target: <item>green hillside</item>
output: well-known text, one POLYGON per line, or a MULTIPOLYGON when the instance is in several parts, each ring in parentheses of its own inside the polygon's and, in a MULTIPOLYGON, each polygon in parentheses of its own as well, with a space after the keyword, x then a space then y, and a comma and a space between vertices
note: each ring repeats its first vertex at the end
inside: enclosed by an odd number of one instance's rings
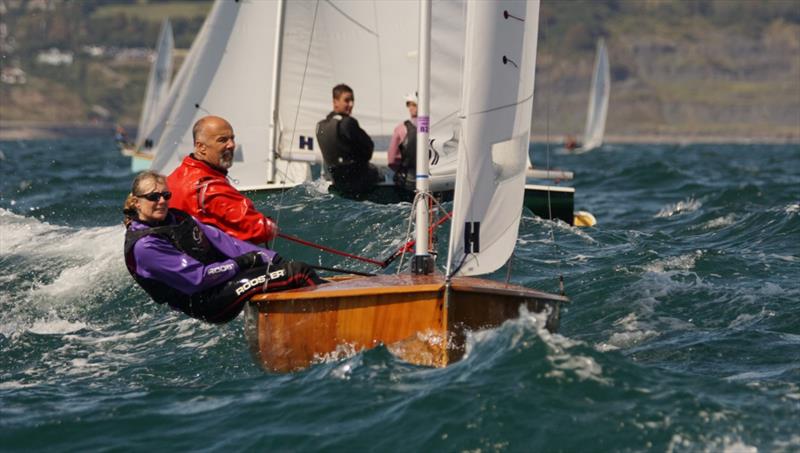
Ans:
MULTIPOLYGON (((607 41, 613 81, 606 135, 618 136, 650 135, 692 137, 720 136, 800 140, 800 0, 542 0, 540 15, 540 39, 537 67, 533 133, 554 136, 583 133, 596 40, 602 37, 607 41)), ((81 50, 88 45, 113 49, 153 47, 163 17, 171 18, 178 48, 188 49, 212 2, 208 1, 144 0, 52 0, 53 10, 30 9, 35 0, 4 0, 7 10, 0 19, 7 31, 2 43, 1 68, 19 67, 27 73, 26 85, 0 84, 0 120, 86 122, 94 119, 98 106, 110 112, 109 122, 136 124, 149 64, 144 58, 124 60, 112 56, 92 57, 81 50), (74 52, 75 58, 71 66, 45 66, 35 62, 37 52, 53 47, 74 52)))

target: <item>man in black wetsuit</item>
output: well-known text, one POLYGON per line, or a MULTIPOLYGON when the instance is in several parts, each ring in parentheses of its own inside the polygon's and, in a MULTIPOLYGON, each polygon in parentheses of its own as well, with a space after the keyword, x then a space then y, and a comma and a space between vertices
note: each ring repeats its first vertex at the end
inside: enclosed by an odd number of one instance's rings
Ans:
POLYGON ((351 116, 354 103, 353 89, 344 84, 338 84, 333 89, 333 111, 324 119, 317 124, 316 136, 324 159, 325 169, 333 182, 332 188, 346 195, 356 196, 370 192, 378 182, 380 178, 377 168, 369 163, 373 153, 374 147, 373 141, 369 136, 359 125, 357 120, 351 116))

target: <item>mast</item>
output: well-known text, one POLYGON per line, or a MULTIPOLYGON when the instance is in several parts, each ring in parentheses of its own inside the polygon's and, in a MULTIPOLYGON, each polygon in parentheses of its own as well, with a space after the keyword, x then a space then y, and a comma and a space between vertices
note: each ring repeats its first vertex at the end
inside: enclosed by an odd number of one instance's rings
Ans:
POLYGON ((269 130, 269 142, 270 150, 267 161, 266 169, 267 183, 274 183, 276 174, 275 161, 278 151, 280 134, 278 133, 279 123, 279 105, 280 85, 279 78, 281 73, 282 59, 283 33, 285 18, 285 0, 280 0, 278 3, 276 34, 275 33, 274 61, 272 78, 271 97, 271 122, 269 130))
POLYGON ((416 163, 416 189, 417 193, 416 208, 416 241, 415 254, 412 264, 412 274, 433 274, 433 260, 429 252, 429 241, 428 226, 429 222, 428 201, 430 194, 430 184, 428 150, 430 119, 429 96, 430 81, 431 17, 431 0, 421 0, 420 5, 419 56, 417 138, 416 163))

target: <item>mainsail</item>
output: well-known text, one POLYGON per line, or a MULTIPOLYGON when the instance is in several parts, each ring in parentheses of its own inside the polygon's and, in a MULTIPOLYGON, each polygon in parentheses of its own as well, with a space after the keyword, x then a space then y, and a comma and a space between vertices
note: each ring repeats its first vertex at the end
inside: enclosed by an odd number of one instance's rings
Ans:
POLYGON ((584 152, 601 146, 603 142, 608 107, 610 90, 610 71, 607 50, 603 39, 600 39, 597 44, 597 48, 588 107, 586 124, 582 148, 584 152))
MULTIPOLYGON (((280 120, 282 133, 281 148, 284 152, 318 150, 313 141, 316 123, 331 110, 331 87, 344 82, 355 90, 355 115, 363 129, 373 136, 389 136, 396 125, 408 116, 403 99, 405 94, 417 91, 418 45, 417 31, 419 22, 418 3, 393 0, 374 2, 355 0, 329 0, 316 2, 287 2, 284 34, 283 63, 280 76, 280 120)), ((446 138, 452 137, 458 119, 463 51, 465 6, 464 1, 436 2, 433 8, 433 20, 437 25, 432 34, 432 65, 435 69, 432 91, 432 118, 439 119, 432 128, 446 138)))
POLYGON ((466 35, 467 40, 461 113, 461 125, 452 224, 449 246, 447 275, 478 275, 493 272, 508 260, 515 246, 522 209, 533 101, 535 65, 538 36, 539 0, 506 2, 470 2, 468 10, 466 35))
POLYGON ((172 75, 174 42, 170 21, 166 18, 162 24, 156 47, 155 58, 150 71, 146 88, 145 98, 140 118, 135 145, 140 150, 146 139, 146 134, 152 128, 157 115, 164 108, 170 87, 170 80, 172 75))

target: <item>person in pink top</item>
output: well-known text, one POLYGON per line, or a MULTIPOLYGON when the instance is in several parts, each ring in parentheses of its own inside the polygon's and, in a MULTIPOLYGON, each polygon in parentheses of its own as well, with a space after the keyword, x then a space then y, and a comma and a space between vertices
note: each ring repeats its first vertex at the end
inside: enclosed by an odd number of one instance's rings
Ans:
POLYGON ((402 122, 395 127, 388 150, 388 164, 391 169, 395 171, 395 183, 402 186, 408 183, 414 184, 414 179, 416 164, 416 145, 417 123, 417 98, 416 94, 410 94, 405 97, 405 102, 410 114, 410 118, 402 122))

